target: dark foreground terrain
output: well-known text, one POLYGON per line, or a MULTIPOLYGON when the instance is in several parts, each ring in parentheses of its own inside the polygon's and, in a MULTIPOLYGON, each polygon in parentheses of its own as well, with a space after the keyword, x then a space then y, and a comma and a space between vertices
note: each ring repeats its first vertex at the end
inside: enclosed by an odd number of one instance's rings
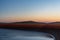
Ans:
POLYGON ((34 31, 44 32, 47 33, 51 34, 55 36, 56 40, 60 40, 60 24, 0 24, 0 28, 4 28, 7 29, 5 28, 9 29, 20 30, 21 30, 34 31))

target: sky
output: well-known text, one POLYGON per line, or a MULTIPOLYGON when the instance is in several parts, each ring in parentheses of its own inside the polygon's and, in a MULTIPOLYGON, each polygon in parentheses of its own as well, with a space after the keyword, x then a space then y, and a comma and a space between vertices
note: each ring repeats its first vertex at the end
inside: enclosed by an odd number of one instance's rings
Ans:
POLYGON ((23 21, 31 21, 44 22, 49 22, 60 21, 60 0, 0 0, 0 22, 16 22, 20 21, 18 22, 23 21))

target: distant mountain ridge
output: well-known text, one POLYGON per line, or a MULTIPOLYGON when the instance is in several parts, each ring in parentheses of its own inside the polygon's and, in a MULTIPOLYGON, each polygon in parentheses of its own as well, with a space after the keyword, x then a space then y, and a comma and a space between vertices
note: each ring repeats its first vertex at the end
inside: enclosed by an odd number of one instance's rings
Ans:
POLYGON ((35 23, 45 24, 43 22, 39 22, 31 21, 23 21, 21 22, 13 22, 16 23, 29 23, 27 24, 32 23, 37 24, 35 23))
POLYGON ((60 22, 52 22, 49 24, 60 24, 60 22))
MULTIPOLYGON (((41 22, 29 21, 23 21, 19 22, 12 22, 10 23, 21 24, 60 24, 60 22, 53 22, 49 23, 41 22)), ((5 22, 0 22, 0 24, 5 24, 5 22)), ((6 24, 8 24, 7 22, 6 24)))

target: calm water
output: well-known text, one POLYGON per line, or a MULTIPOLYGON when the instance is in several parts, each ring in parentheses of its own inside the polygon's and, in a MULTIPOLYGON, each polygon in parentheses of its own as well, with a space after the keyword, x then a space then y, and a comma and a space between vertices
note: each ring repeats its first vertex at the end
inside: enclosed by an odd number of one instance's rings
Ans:
POLYGON ((39 32, 26 31, 20 30, 16 30, 4 29, 0 29, 0 40, 54 40, 54 38, 50 36, 50 34, 39 32))

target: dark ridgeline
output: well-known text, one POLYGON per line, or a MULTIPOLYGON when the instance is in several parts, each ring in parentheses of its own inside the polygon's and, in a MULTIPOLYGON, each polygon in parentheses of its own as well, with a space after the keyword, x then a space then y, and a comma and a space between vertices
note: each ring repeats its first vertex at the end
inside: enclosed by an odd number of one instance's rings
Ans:
MULTIPOLYGON (((60 24, 60 22, 56 22, 58 21, 54 22, 46 23, 45 22, 41 22, 29 21, 24 21, 20 22, 9 22, 12 23, 17 23, 17 24, 21 23, 26 24, 24 23, 31 24, 31 23, 38 24, 60 24)), ((7 22, 0 22, 0 24, 5 24, 7 22)))
POLYGON ((49 24, 60 24, 60 22, 52 22, 49 24))
POLYGON ((12 23, 21 24, 19 23, 26 24, 46 24, 44 22, 40 22, 30 21, 24 21, 20 22, 14 22, 12 23))

